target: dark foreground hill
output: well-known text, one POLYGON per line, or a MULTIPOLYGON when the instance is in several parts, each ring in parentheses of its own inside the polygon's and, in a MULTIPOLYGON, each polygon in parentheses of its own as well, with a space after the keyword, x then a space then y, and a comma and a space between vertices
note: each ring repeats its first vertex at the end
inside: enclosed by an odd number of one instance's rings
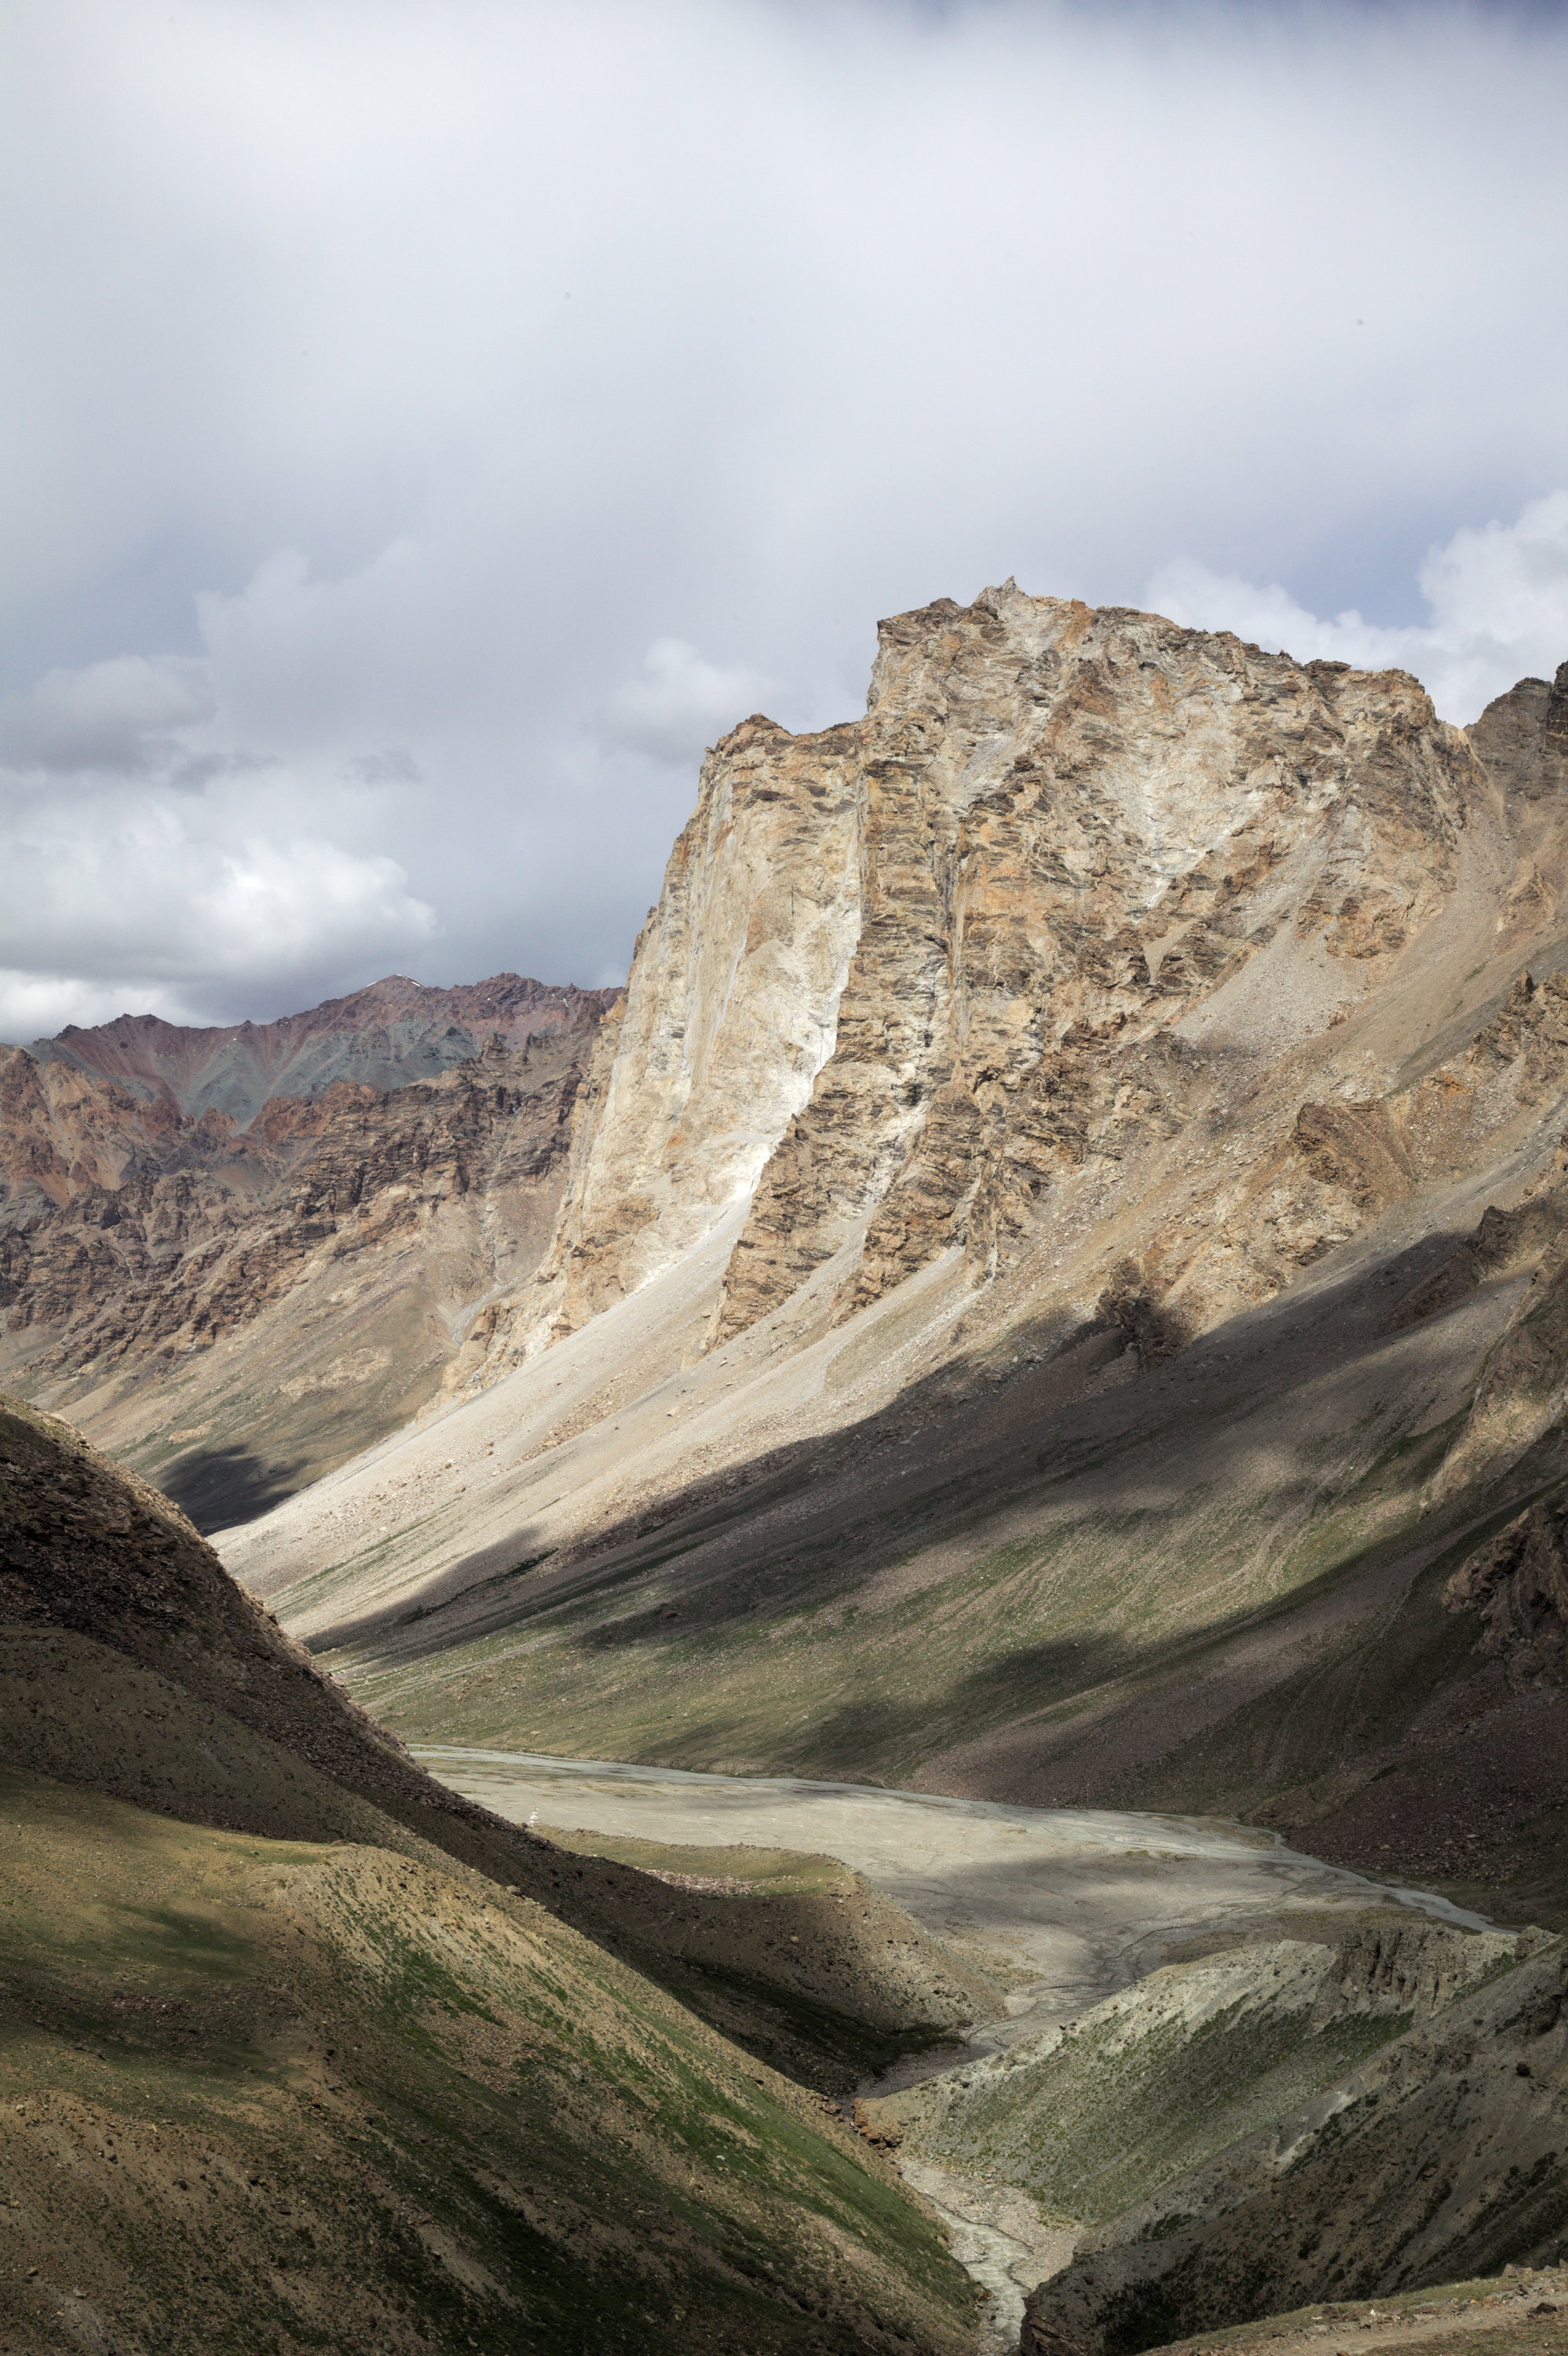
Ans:
POLYGON ((702 1901, 604 1861, 569 1858, 437 1787, 354 1708, 230 1582, 183 1516, 47 1419, 10 1408, 0 1420, 0 1772, 5 1860, 0 1892, 0 2344, 12 2351, 402 2351, 637 2350, 960 2351, 972 2344, 972 2294, 933 2225, 820 2098, 719 2035, 607 1945, 635 1946, 773 2047, 831 2074, 833 2053, 885 2049, 974 2008, 944 1956, 887 1908, 874 1970, 852 1877, 802 1922, 804 1963, 772 1972, 777 1913, 746 1923, 744 1897, 702 1901))

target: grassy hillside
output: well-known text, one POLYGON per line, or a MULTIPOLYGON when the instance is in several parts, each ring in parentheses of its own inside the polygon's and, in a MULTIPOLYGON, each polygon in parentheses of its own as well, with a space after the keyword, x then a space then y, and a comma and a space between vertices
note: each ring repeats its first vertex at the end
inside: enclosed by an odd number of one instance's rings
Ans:
POLYGON ((974 2341, 974 2294, 935 2225, 822 2099, 729 2040, 626 1959, 630 1954, 804 2076, 841 2080, 995 1996, 902 1917, 867 1928, 866 1911, 814 1883, 698 1895, 613 1859, 572 1856, 443 1791, 366 1719, 234 1585, 176 1508, 117 1473, 62 1428, 21 1409, 0 1418, 0 2349, 295 2351, 641 2350, 656 2326, 705 2351, 964 2351, 974 2341))
POLYGON ((532 1905, 380 1847, 274 1841, 192 1826, 33 1775, 0 1775, 6 1858, 0 1930, 0 2174, 6 2207, 0 2342, 19 2352, 77 2344, 203 2351, 507 2349, 548 2352, 646 2348, 650 2330, 678 2327, 681 2344, 717 2351, 961 2350, 968 2341, 968 2289, 933 2228, 809 2096, 707 2032, 675 2002, 532 1905))

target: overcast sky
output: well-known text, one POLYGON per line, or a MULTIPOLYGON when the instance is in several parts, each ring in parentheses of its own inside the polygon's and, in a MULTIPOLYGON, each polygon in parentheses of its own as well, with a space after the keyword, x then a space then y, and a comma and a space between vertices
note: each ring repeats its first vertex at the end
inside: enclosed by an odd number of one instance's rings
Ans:
POLYGON ((148 1009, 187 1022, 272 1016, 395 969, 440 982, 509 969, 587 984, 617 980, 692 797, 702 745, 757 707, 798 729, 859 711, 879 616, 1005 579, 1419 673, 1451 719, 1568 655, 1568 13, 1563 6, 959 0, 9 0, 0 151, 7 228, 0 773, 0 1038, 148 1009))

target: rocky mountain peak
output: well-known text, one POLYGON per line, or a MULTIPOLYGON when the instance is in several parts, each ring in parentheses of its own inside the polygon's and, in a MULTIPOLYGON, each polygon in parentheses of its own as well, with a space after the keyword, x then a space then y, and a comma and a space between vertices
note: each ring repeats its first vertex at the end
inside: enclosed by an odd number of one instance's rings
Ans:
MULTIPOLYGON (((1191 1187, 1195 1139, 1239 1120, 1275 1151, 1309 1089, 1375 1094, 1419 1037, 1435 992, 1462 991, 1475 894, 1506 878, 1518 895, 1501 948, 1540 913, 1539 859, 1558 859, 1556 814, 1521 862, 1487 766, 1409 675, 1309 663, 1134 611, 1026 594, 1010 581, 962 606, 947 599, 882 622, 865 717, 806 736, 750 719, 715 747, 635 960, 624 1011, 602 1039, 556 1245, 511 1337, 526 1352, 626 1295, 745 1205, 713 1331, 720 1339, 764 1317, 831 1263, 837 1315, 847 1314, 948 1251, 988 1277, 1068 1226, 1134 1217, 1116 1262, 1141 1264, 1191 1187)), ((1189 1325, 1275 1287, 1329 1229, 1249 1250, 1241 1283, 1187 1272, 1189 1325)), ((1509 744, 1518 774, 1539 758, 1547 712, 1523 688, 1479 725, 1482 744, 1509 744)), ((1153 1280, 1168 1292, 1184 1273, 1168 1265, 1153 1280)))

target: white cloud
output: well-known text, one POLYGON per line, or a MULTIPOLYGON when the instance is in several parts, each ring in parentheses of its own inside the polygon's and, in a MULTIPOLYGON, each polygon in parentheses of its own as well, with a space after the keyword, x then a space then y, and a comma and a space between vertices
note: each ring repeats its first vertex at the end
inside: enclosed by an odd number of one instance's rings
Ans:
POLYGON ((1190 626, 1225 630, 1303 660, 1325 657, 1368 669, 1400 668, 1412 671, 1426 685, 1441 715, 1463 724, 1474 720, 1488 702, 1527 674, 1550 677, 1568 656, 1568 491, 1558 491, 1527 506, 1516 521, 1460 530, 1444 545, 1429 551, 1417 579, 1432 616, 1425 625, 1380 627, 1351 608, 1328 619, 1317 617, 1277 584, 1260 585, 1184 559, 1170 561, 1151 576, 1146 596, 1148 606, 1190 626))
POLYGON ((69 1023, 87 1028, 109 1022, 123 1012, 152 1013, 176 1023, 199 1023, 202 1019, 179 994, 144 984, 138 990, 134 1006, 128 1006, 123 989, 86 983, 74 977, 0 967, 0 1040, 29 1044, 35 1039, 53 1037, 69 1023))
POLYGON ((600 731, 608 744, 641 751, 660 761, 688 762, 699 756, 714 739, 751 714, 767 691, 767 681, 741 666, 719 666, 705 660, 696 648, 677 637, 655 639, 645 654, 640 673, 618 686, 606 705, 600 731))
POLYGON ((1473 0, 11 0, 0 194, 12 227, 0 295, 13 326, 0 431, 28 460, 0 477, 0 958, 43 987, 167 991, 212 1019, 273 1012, 402 963, 435 981, 508 966, 583 981, 620 967, 692 797, 696 754, 760 701, 788 726, 820 726, 861 707, 876 616, 997 580, 1126 604, 1151 577, 1249 635, 1361 634, 1354 658, 1423 666, 1462 717, 1506 664, 1551 669, 1556 486, 1568 484, 1568 311, 1554 300, 1568 175, 1560 119, 1568 18, 1473 0), (36 851, 42 804, 59 805, 47 873, 36 851))
POLYGON ((152 782, 136 790, 104 791, 81 779, 70 794, 30 798, 12 813, 0 875, 0 939, 5 942, 6 1023, 36 1021, 39 1003, 112 1012, 183 1009, 180 1019, 209 1019, 214 995, 262 993, 272 1004, 304 1004, 325 993, 343 966, 380 970, 426 948, 438 931, 434 912, 410 891, 404 869, 385 855, 347 849, 309 819, 335 816, 331 784, 281 774, 259 790, 253 776, 226 771, 196 794, 152 782))

